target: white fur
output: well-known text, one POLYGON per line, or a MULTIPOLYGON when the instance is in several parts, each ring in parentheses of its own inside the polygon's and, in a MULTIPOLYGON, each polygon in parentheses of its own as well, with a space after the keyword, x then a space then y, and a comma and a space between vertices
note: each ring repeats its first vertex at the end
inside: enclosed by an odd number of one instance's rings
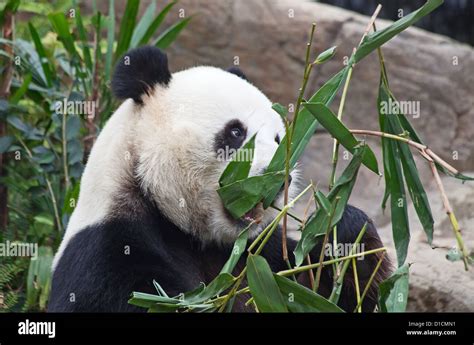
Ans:
MULTIPOLYGON (((79 231, 104 219, 107 215, 113 202, 113 196, 120 186, 121 173, 130 167, 131 161, 124 158, 126 151, 133 146, 133 152, 138 158, 137 172, 143 183, 143 188, 149 191, 162 212, 182 230, 192 233, 204 241, 233 242, 242 226, 229 220, 224 213, 221 201, 216 191, 219 177, 228 162, 217 160, 213 145, 215 135, 232 119, 239 119, 247 128, 247 140, 256 133, 255 154, 250 175, 258 174, 267 167, 278 145, 275 141, 275 136, 284 137, 284 127, 280 116, 271 109, 271 102, 261 91, 241 78, 217 68, 209 67, 196 67, 173 74, 168 87, 157 86, 152 94, 144 99, 144 107, 137 107, 129 99, 116 111, 102 131, 92 151, 82 179, 79 200, 55 260, 57 262, 69 240, 79 231)), ((269 220, 273 214, 267 210, 264 219, 269 220)))

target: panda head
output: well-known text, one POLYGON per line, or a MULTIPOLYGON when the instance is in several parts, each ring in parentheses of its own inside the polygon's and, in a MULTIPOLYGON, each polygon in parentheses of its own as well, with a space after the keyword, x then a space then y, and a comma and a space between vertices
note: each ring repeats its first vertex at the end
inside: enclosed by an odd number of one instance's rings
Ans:
MULTIPOLYGON (((196 67, 170 74, 166 55, 157 48, 146 46, 129 51, 117 63, 112 82, 112 88, 116 98, 133 100, 134 121, 132 138, 133 172, 142 192, 153 201, 164 215, 182 230, 191 233, 204 242, 211 241, 225 243, 233 242, 250 218, 234 219, 225 209, 216 191, 219 187, 219 178, 231 158, 227 153, 231 154, 256 134, 254 156, 249 176, 261 174, 265 171, 285 133, 282 119, 272 108, 272 103, 261 91, 247 81, 242 72, 235 68, 227 71, 212 67, 196 67)), ((254 236, 276 215, 270 208, 263 212, 263 221, 253 226, 250 234, 254 236)), ((294 195, 295 183, 290 184, 290 196, 294 195)), ((281 192, 277 203, 282 204, 281 192)))

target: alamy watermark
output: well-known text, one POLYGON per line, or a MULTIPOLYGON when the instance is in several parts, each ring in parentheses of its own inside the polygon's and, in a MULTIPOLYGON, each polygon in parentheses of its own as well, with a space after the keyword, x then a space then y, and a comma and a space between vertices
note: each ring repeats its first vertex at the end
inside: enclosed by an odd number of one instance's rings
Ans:
POLYGON ((255 159, 255 153, 256 153, 254 149, 249 149, 243 148, 239 149, 229 148, 227 145, 225 148, 221 148, 217 150, 217 157, 218 161, 225 162, 231 161, 231 160, 239 162, 252 162, 253 159, 255 159))
POLYGON ((389 98, 388 102, 386 101, 380 101, 380 110, 381 114, 386 115, 394 115, 403 114, 406 116, 411 116, 414 118, 420 118, 420 101, 397 101, 389 98))
POLYGON ((92 120, 96 114, 96 110, 98 107, 98 101, 89 101, 69 100, 65 98, 54 103, 54 109, 56 113, 64 115, 68 114, 71 115, 82 115, 87 117, 92 120))
POLYGON ((30 257, 34 260, 36 260, 38 256, 38 243, 13 242, 7 241, 4 243, 0 243, 0 257, 30 257))
MULTIPOLYGON (((325 256, 330 257, 343 257, 351 255, 360 254, 365 252, 365 243, 359 243, 356 244, 352 243, 339 243, 335 246, 331 243, 327 243, 325 247, 325 253, 324 251, 325 256)), ((364 260, 364 255, 357 256, 357 260, 364 260)))

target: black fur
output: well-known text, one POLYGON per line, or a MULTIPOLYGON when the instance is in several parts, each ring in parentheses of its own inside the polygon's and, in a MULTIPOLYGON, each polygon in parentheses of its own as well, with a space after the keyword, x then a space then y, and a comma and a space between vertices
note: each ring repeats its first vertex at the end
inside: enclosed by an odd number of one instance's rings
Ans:
POLYGON ((233 119, 226 123, 224 127, 215 135, 213 147, 216 152, 220 150, 225 150, 226 148, 236 150, 241 147, 247 136, 247 128, 241 121, 237 119, 233 119), (242 136, 238 138, 232 137, 231 132, 233 128, 237 128, 241 130, 242 136))
POLYGON ((247 81, 249 81, 247 77, 242 71, 240 68, 234 66, 227 69, 227 72, 234 74, 243 79, 247 81))
POLYGON ((117 62, 112 80, 112 89, 115 96, 120 99, 125 99, 132 98, 138 105, 143 103, 142 97, 150 92, 157 83, 165 86, 169 83, 171 76, 168 66, 167 56, 158 48, 151 46, 143 46, 132 50, 124 54, 117 62))
MULTIPOLYGON (((201 282, 209 283, 218 273, 231 253, 231 246, 221 247, 210 245, 203 248, 201 243, 191 236, 183 232, 165 218, 151 203, 145 202, 147 206, 143 209, 140 221, 133 220, 129 217, 115 218, 87 228, 76 235, 69 243, 54 272, 51 295, 48 310, 52 312, 116 312, 142 311, 146 310, 126 303, 133 291, 157 293, 152 284, 154 278, 171 297, 193 289, 201 282)), ((363 212, 353 207, 348 206, 338 227, 338 239, 352 243, 368 217, 363 212)), ((262 252, 275 272, 288 268, 281 258, 281 234, 275 233, 262 252)), ((355 308, 355 295, 352 277, 352 273, 348 270, 339 306, 350 312, 355 308)), ((374 257, 358 262, 359 278, 362 290, 378 259, 374 257)), ((364 240, 366 244, 365 251, 382 245, 373 225, 370 221, 364 240)), ((330 267, 322 271, 320 294, 328 297, 333 280, 330 267)), ((372 311, 375 305, 377 296, 374 284, 364 301, 363 311, 372 311)), ((250 311, 244 304, 243 296, 234 304, 234 311, 250 311)), ((378 274, 377 282, 388 274, 387 260, 378 274)), ((313 262, 318 262, 321 244, 311 254, 313 262)), ((295 241, 289 239, 288 243, 290 254, 296 245, 295 241)), ((298 279, 307 284, 307 273, 301 273, 298 279)), ((246 260, 244 256, 236 269, 236 272, 242 268, 246 260)))

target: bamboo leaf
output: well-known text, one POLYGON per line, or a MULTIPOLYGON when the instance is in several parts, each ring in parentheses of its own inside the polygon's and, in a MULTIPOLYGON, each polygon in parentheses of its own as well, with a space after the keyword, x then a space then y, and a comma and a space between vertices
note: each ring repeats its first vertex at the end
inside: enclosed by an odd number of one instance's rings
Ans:
POLYGON ((249 255, 247 259, 247 277, 249 289, 260 312, 288 312, 285 301, 284 301, 269 265, 263 257, 256 255, 249 255))
MULTIPOLYGON (((309 110, 312 115, 316 118, 323 127, 327 129, 330 134, 340 142, 340 144, 352 153, 354 153, 355 149, 359 143, 357 140, 337 117, 328 107, 321 103, 303 103, 304 107, 309 110)), ((367 147, 362 160, 363 164, 375 173, 379 174, 377 161, 375 155, 371 149, 367 147)))
POLYGON ((114 0, 109 0, 109 8, 107 22, 107 49, 105 61, 105 79, 110 80, 111 73, 113 61, 114 46, 115 30, 115 19, 114 0))
POLYGON ((74 39, 70 31, 69 24, 65 17, 63 13, 59 12, 48 15, 48 17, 52 25, 54 30, 63 44, 64 47, 69 54, 71 58, 76 57, 77 53, 74 42, 74 39))
POLYGON ((184 19, 176 23, 169 28, 160 35, 155 42, 155 46, 159 48, 164 50, 176 39, 179 34, 189 23, 192 18, 192 16, 189 17, 184 19))
POLYGON ((117 47, 115 51, 115 61, 121 56, 129 49, 132 36, 139 7, 140 1, 138 0, 128 0, 124 12, 121 22, 117 43, 117 47))
POLYGON ((154 15, 156 8, 156 0, 152 0, 147 8, 138 24, 136 26, 133 31, 133 34, 131 39, 130 48, 135 48, 138 44, 142 38, 148 28, 154 20, 154 15))
POLYGON ((379 307, 382 312, 405 312, 408 298, 409 280, 409 264, 405 264, 399 268, 387 279, 379 285, 379 307))
MULTIPOLYGON (((419 219, 427 236, 429 244, 432 244, 433 234, 433 228, 434 222, 428 198, 421 182, 414 158, 407 144, 397 141, 397 145, 401 156, 401 160, 406 184, 419 219)), ((397 113, 383 114, 381 110, 383 104, 388 104, 396 102, 390 95, 386 85, 381 78, 379 90, 379 116, 385 127, 384 130, 393 134, 398 134, 403 132, 404 130, 401 124, 400 118, 406 116, 398 112, 397 113)))
POLYGON ((331 211, 331 204, 330 202, 323 193, 319 190, 317 190, 314 194, 315 200, 317 201, 321 208, 322 208, 328 213, 332 212, 331 211))
POLYGON ((276 111, 282 118, 282 119, 286 119, 288 112, 287 108, 284 106, 278 103, 274 103, 272 106, 272 109, 276 111))
POLYGON ((334 47, 329 48, 323 52, 319 54, 314 63, 317 64, 322 64, 324 63, 330 59, 335 55, 337 46, 332 46, 334 47))
POLYGON ((396 142, 389 142, 388 159, 391 179, 390 180, 390 190, 391 212, 392 230, 397 256, 398 266, 402 266, 406 259, 410 238, 410 234, 407 211, 406 198, 403 182, 403 178, 400 153, 396 142))
MULTIPOLYGON (((289 129, 291 132, 291 127, 295 126, 294 134, 291 147, 290 158, 290 169, 294 166, 302 154, 318 125, 317 121, 311 113, 307 109, 303 107, 299 113, 296 124, 292 124, 289 129)), ((310 98, 309 102, 320 102, 328 106, 334 98, 337 92, 344 82, 347 76, 348 69, 344 68, 329 80, 310 98)), ((286 150, 287 140, 285 136, 281 141, 266 171, 271 172, 284 170, 285 164, 286 150)), ((268 195, 264 201, 264 208, 267 208, 273 202, 283 183, 279 186, 276 186, 268 195)))
POLYGON ((351 161, 338 179, 328 195, 327 200, 333 204, 337 197, 338 201, 333 215, 329 214, 324 208, 319 208, 308 221, 303 229, 301 237, 294 251, 296 263, 297 266, 301 265, 304 259, 319 241, 319 237, 325 234, 327 229, 337 224, 342 217, 344 211, 355 183, 358 171, 362 162, 362 158, 366 147, 364 146, 355 150, 354 156, 351 161), (328 223, 332 219, 331 224, 328 223))
POLYGON ((225 273, 232 274, 232 272, 245 250, 247 244, 249 228, 245 228, 239 235, 235 242, 230 256, 226 263, 223 267, 220 273, 225 273))
POLYGON ((86 31, 83 24, 82 17, 80 12, 80 8, 76 5, 76 13, 75 15, 77 28, 82 45, 82 49, 86 66, 89 71, 92 72, 93 68, 92 60, 90 51, 89 44, 86 31))
POLYGON ((45 309, 51 286, 51 267, 53 258, 53 254, 51 248, 42 246, 38 248, 37 257, 30 260, 27 278, 27 290, 26 297, 27 305, 31 307, 38 304, 41 309, 45 309))
POLYGON ((184 293, 184 301, 187 305, 192 304, 201 303, 221 293, 230 287, 235 280, 233 276, 227 273, 220 273, 209 285, 205 286, 203 284, 197 289, 189 293, 184 293))
POLYGON ((384 29, 367 35, 362 42, 355 54, 353 64, 358 62, 374 50, 381 46, 398 34, 431 12, 443 3, 443 0, 429 0, 422 7, 406 16, 405 16, 384 29))
POLYGON ((53 73, 46 55, 45 49, 37 32, 33 25, 30 23, 28 23, 29 30, 38 55, 41 62, 42 69, 45 77, 47 86, 51 87, 52 85, 53 73))
POLYGON ((284 179, 285 175, 283 171, 279 172, 273 172, 247 178, 219 188, 217 191, 221 198, 225 207, 235 219, 241 218, 245 213, 249 211, 261 201, 268 193, 270 191, 274 190, 276 185, 279 189, 284 179))
POLYGON ((28 90, 30 84, 32 80, 32 74, 27 74, 24 78, 22 85, 20 86, 10 98, 10 103, 13 104, 18 104, 18 103, 23 97, 28 90))
POLYGON ((274 274, 274 278, 279 288, 287 307, 290 312, 345 312, 335 304, 320 295, 293 281, 285 277, 274 274))
POLYGON ((139 41, 138 45, 142 45, 147 44, 160 26, 163 22, 167 15, 171 9, 176 3, 176 1, 171 1, 170 3, 166 5, 163 9, 148 27, 146 31, 143 35, 139 41))

